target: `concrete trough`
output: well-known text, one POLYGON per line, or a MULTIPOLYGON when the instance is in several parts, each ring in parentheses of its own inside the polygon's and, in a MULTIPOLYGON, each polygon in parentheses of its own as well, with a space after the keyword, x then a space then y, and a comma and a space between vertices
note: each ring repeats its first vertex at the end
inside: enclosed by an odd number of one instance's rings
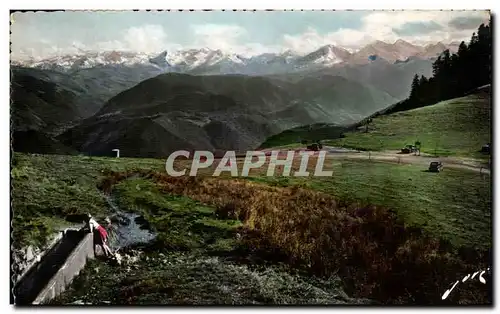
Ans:
POLYGON ((88 259, 94 258, 93 241, 93 234, 81 230, 65 230, 64 235, 60 241, 46 254, 40 262, 36 265, 18 282, 14 288, 15 300, 15 305, 44 304, 51 300, 63 292, 66 288, 85 266, 88 259))

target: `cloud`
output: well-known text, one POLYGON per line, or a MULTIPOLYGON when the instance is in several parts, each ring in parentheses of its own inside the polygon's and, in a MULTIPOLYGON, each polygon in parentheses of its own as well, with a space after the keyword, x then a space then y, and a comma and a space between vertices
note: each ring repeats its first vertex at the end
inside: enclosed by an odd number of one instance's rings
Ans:
POLYGON ((132 27, 128 29, 123 36, 124 44, 132 49, 139 49, 145 52, 155 52, 160 51, 165 48, 166 43, 167 35, 162 27, 158 25, 147 25, 140 27, 132 27))
POLYGON ((167 49, 181 49, 180 45, 170 43, 167 41, 168 37, 162 26, 158 25, 145 25, 138 27, 131 27, 123 31, 119 39, 108 41, 100 41, 92 43, 84 43, 77 40, 67 43, 63 46, 57 45, 53 42, 40 38, 36 41, 29 44, 29 48, 23 48, 28 46, 21 38, 13 40, 12 51, 14 57, 40 59, 67 54, 75 54, 87 51, 109 51, 113 50, 124 51, 131 51, 147 53, 153 53, 160 52, 167 49))
POLYGON ((300 54, 306 54, 322 46, 330 44, 342 46, 348 48, 355 46, 362 42, 368 42, 374 39, 370 35, 353 29, 341 29, 337 31, 323 35, 319 33, 316 29, 309 27, 307 31, 298 35, 285 34, 283 37, 283 45, 284 49, 288 49, 300 54))
POLYGON ((340 29, 336 31, 324 34, 320 34, 317 30, 311 27, 305 33, 294 35, 287 34, 283 36, 283 45, 295 51, 303 53, 311 50, 312 47, 330 44, 338 45, 355 50, 376 40, 391 42, 401 39, 420 45, 442 41, 445 42, 469 40, 472 34, 471 29, 476 28, 482 23, 489 19, 489 11, 404 11, 384 12, 378 12, 370 13, 362 18, 362 26, 357 29, 340 29), (455 26, 450 28, 450 23, 455 26))
POLYGON ((443 29, 443 26, 436 23, 436 22, 432 21, 430 22, 412 22, 404 24, 398 28, 394 29, 394 32, 399 35, 408 35, 427 34, 432 32, 435 31, 443 29))
POLYGON ((171 49, 175 47, 179 48, 179 46, 168 42, 168 36, 163 27, 159 25, 145 25, 138 27, 131 27, 122 32, 121 38, 116 40, 101 42, 97 42, 86 46, 82 44, 82 50, 87 50, 108 51, 113 50, 142 52, 147 53, 153 53, 160 52, 167 49, 171 49))
POLYGON ((193 48, 198 48, 207 47, 213 49, 218 49, 225 51, 247 56, 271 52, 280 51, 279 47, 271 46, 266 46, 256 42, 249 42, 249 34, 246 29, 238 25, 212 24, 198 24, 190 26, 194 35, 194 41, 192 45, 189 45, 193 48))
POLYGON ((192 25, 191 28, 195 38, 193 46, 211 47, 223 50, 229 50, 234 49, 238 42, 244 39, 243 37, 247 34, 245 29, 237 25, 208 24, 203 24, 199 25, 192 25))
POLYGON ((452 19, 448 24, 449 26, 455 29, 463 29, 472 30, 477 28, 480 24, 486 22, 480 17, 475 17, 477 16, 471 17, 466 17, 463 16, 452 19))

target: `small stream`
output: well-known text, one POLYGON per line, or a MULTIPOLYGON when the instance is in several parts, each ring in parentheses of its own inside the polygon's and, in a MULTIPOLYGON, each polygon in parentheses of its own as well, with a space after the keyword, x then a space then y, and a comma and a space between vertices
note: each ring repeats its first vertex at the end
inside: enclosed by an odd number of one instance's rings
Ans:
POLYGON ((118 220, 118 222, 113 222, 113 229, 110 233, 110 248, 114 251, 127 247, 131 245, 142 244, 148 243, 156 238, 156 234, 148 229, 143 225, 140 222, 141 215, 134 213, 124 211, 119 208, 112 196, 106 196, 106 200, 112 209, 114 215, 118 220))

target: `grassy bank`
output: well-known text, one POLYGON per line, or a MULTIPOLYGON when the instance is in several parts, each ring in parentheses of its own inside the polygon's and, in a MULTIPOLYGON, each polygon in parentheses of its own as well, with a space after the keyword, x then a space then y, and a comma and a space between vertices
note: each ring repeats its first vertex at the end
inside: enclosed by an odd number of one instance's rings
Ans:
POLYGON ((466 156, 481 158, 488 158, 478 152, 482 145, 491 142, 491 106, 490 99, 484 95, 470 95, 465 97, 453 99, 441 102, 435 105, 412 110, 394 113, 389 115, 376 117, 369 125, 369 132, 364 134, 365 126, 360 127, 358 131, 345 133, 345 138, 324 141, 325 144, 365 150, 398 150, 407 144, 412 144, 416 141, 421 141, 421 152, 443 156, 451 155, 466 156))
POLYGON ((486 248, 491 246, 492 237, 491 218, 491 196, 490 176, 482 176, 475 172, 449 169, 438 174, 425 172, 421 167, 413 165, 395 164, 361 161, 335 161, 326 167, 333 170, 333 176, 325 178, 272 177, 256 176, 248 179, 277 186, 300 186, 327 193, 347 202, 357 202, 363 204, 374 204, 392 209, 408 224, 415 225, 421 227, 434 237, 447 239, 457 246, 465 245, 486 248))
POLYGON ((121 158, 119 159, 78 156, 44 155, 14 153, 12 161, 11 180, 13 243, 15 249, 27 245, 42 246, 48 236, 59 229, 81 221, 80 216, 87 213, 91 213, 97 217, 102 217, 106 215, 109 209, 103 195, 97 188, 97 184, 103 177, 101 172, 105 169, 112 169, 119 171, 136 168, 161 170, 165 168, 162 160, 121 158))

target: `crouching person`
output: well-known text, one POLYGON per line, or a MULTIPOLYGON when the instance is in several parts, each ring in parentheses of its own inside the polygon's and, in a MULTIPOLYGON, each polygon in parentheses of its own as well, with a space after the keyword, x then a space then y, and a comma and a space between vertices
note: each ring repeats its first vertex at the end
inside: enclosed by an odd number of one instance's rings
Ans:
POLYGON ((105 256, 108 257, 113 257, 114 255, 111 249, 109 248, 108 243, 108 234, 104 227, 103 227, 98 223, 97 223, 93 217, 89 214, 88 224, 91 232, 93 232, 94 238, 94 254, 95 252, 96 245, 102 246, 101 247, 105 256))

